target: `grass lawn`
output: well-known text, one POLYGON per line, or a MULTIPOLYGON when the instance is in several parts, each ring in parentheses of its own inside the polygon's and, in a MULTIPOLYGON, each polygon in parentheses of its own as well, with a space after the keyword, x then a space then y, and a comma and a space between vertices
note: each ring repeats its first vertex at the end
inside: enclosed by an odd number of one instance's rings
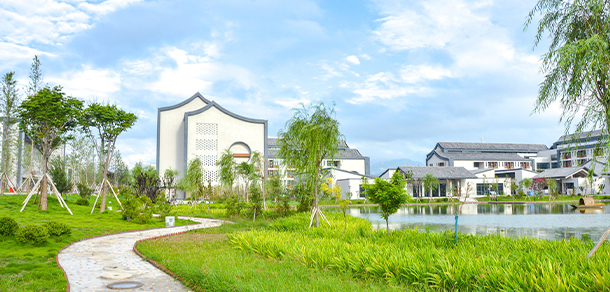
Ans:
MULTIPOLYGON (((36 245, 18 243, 14 237, 0 237, 0 291, 66 291, 66 281, 62 271, 56 263, 55 256, 62 247, 74 241, 92 236, 122 231, 160 227, 164 227, 165 223, 154 218, 149 224, 139 224, 123 221, 120 212, 110 212, 89 214, 91 207, 81 206, 74 204, 80 196, 76 195, 69 196, 66 202, 75 215, 70 215, 66 209, 61 208, 56 198, 49 196, 47 211, 37 211, 37 206, 32 198, 23 212, 19 212, 26 195, 6 195, 0 197, 0 217, 8 216, 14 218, 20 225, 33 224, 41 224, 48 221, 60 221, 69 225, 72 229, 72 235, 61 237, 50 237, 47 242, 36 245)), ((121 209, 113 197, 109 204, 114 210, 121 209)), ((176 225, 182 225, 189 223, 178 219, 176 225)), ((92 197, 90 205, 94 203, 95 197, 92 197)))
POLYGON ((174 236, 153 240, 140 242, 136 247, 140 252, 159 263, 183 278, 190 285, 195 285, 206 291, 405 291, 405 287, 393 286, 381 281, 356 279, 347 274, 329 270, 320 270, 308 267, 294 260, 278 260, 265 257, 253 253, 236 250, 227 239, 227 235, 264 228, 269 222, 263 221, 238 220, 236 224, 227 224, 217 228, 202 229, 174 236))

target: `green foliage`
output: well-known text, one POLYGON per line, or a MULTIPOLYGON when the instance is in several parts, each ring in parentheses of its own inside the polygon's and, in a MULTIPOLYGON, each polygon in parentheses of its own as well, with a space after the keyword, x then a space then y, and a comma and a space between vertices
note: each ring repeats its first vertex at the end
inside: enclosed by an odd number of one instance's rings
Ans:
POLYGON ((389 237, 382 232, 373 230, 368 222, 361 222, 352 217, 346 234, 337 226, 342 218, 340 213, 335 213, 329 218, 334 227, 324 227, 316 229, 307 230, 308 214, 300 214, 271 223, 267 229, 235 233, 228 236, 233 246, 243 251, 255 253, 267 258, 285 261, 294 261, 318 270, 335 271, 360 279, 383 281, 390 284, 401 285, 408 291, 606 291, 610 281, 610 272, 607 267, 607 258, 605 254, 610 254, 610 249, 600 249, 604 254, 588 259, 583 256, 593 247, 593 242, 577 240, 552 241, 529 238, 508 238, 500 235, 478 236, 459 234, 460 239, 457 244, 453 241, 454 232, 426 233, 411 229, 392 231, 389 237))
POLYGON ((162 179, 164 187, 165 187, 167 195, 165 199, 169 201, 174 201, 176 194, 176 190, 178 183, 178 181, 179 171, 174 169, 170 168, 166 169, 163 175, 163 179, 162 179))
MULTIPOLYGON (((397 212, 401 205, 407 202, 407 197, 406 190, 404 189, 406 182, 401 172, 396 171, 389 181, 384 180, 379 178, 375 178, 375 184, 370 184, 366 180, 363 186, 366 192, 368 200, 375 204, 379 204, 381 211, 381 217, 386 220, 386 225, 388 225, 388 220, 389 216, 397 212)), ((389 235, 389 226, 387 226, 388 233, 389 235)))
POLYGON ((130 186, 134 195, 138 197, 142 196, 146 196, 152 203, 156 203, 160 189, 160 180, 156 170, 152 166, 151 169, 145 169, 135 172, 134 170, 133 178, 130 183, 130 186))
POLYGON ((286 195, 279 199, 279 204, 277 204, 276 209, 276 217, 285 217, 290 216, 292 212, 289 204, 290 200, 288 196, 286 195))
POLYGON ((89 202, 90 203, 88 199, 84 198, 78 198, 76 202, 77 205, 84 206, 89 206, 89 202))
POLYGON ((217 166, 219 166, 219 180, 222 185, 231 189, 233 186, 236 174, 236 164, 234 160, 233 154, 231 153, 229 149, 225 149, 217 163, 217 166))
POLYGON ((228 217, 232 217, 233 215, 237 215, 239 216, 244 206, 244 205, 239 199, 236 195, 231 195, 233 196, 230 196, 226 203, 226 216, 228 217))
POLYGON ((19 229, 19 225, 13 218, 9 217, 0 217, 0 235, 3 236, 10 236, 14 235, 17 230, 19 229))
POLYGON ((72 185, 66 173, 66 165, 63 159, 58 155, 50 159, 49 164, 49 173, 58 191, 62 194, 66 194, 70 192, 72 188, 72 185))
POLYGON ((168 216, 173 210, 173 206, 169 203, 166 202, 161 194, 160 193, 160 198, 158 198, 154 206, 154 212, 160 215, 159 219, 164 220, 165 216, 168 216))
POLYGON ((47 228, 49 235, 56 236, 67 235, 71 235, 72 231, 72 229, 66 224, 62 222, 56 221, 51 221, 43 223, 45 224, 42 225, 47 228))
MULTIPOLYGON (((576 128, 572 140, 577 142, 581 133, 588 128, 599 130, 603 133, 607 133, 610 125, 610 60, 610 12, 608 0, 565 1, 549 0, 539 0, 528 16, 525 26, 526 28, 535 20, 539 19, 534 47, 540 43, 544 34, 548 32, 551 40, 549 46, 548 52, 543 55, 540 71, 545 77, 544 81, 540 84, 538 97, 534 111, 541 112, 545 110, 553 103, 558 102, 563 111, 560 120, 564 122, 566 131, 576 128)), ((610 141, 608 135, 601 135, 597 144, 607 149, 610 141)), ((608 155, 608 150, 603 155, 608 155)))
POLYGON ((2 94, 0 97, 0 114, 2 117, 2 128, 6 130, 2 130, 2 158, 3 162, 0 166, 0 170, 10 175, 10 174, 14 173, 12 166, 15 160, 17 144, 17 133, 11 126, 18 122, 15 116, 15 112, 20 102, 17 86, 17 81, 14 77, 14 72, 7 72, 0 81, 2 89, 2 94))
POLYGON ((191 200, 199 201, 204 196, 205 190, 204 171, 202 162, 199 158, 195 158, 188 163, 187 170, 184 177, 179 181, 178 186, 181 189, 186 191, 189 196, 191 200))
MULTIPOLYGON (((77 187, 79 196, 83 199, 85 199, 88 201, 91 196, 92 195, 94 190, 90 188, 86 185, 81 183, 77 183, 77 187)), ((88 206, 88 203, 87 204, 88 206)))
POLYGON ((438 188, 438 184, 439 184, 438 178, 437 178, 431 174, 427 173, 422 179, 422 182, 427 193, 428 192, 429 193, 438 188))
POLYGON ((46 227, 39 225, 33 224, 29 224, 19 229, 15 234, 15 239, 20 243, 28 243, 39 244, 46 241, 49 237, 49 233, 46 227))
POLYGON ((297 176, 303 180, 307 186, 306 190, 313 191, 313 206, 318 207, 318 186, 321 176, 322 163, 324 159, 332 159, 337 155, 339 146, 343 137, 339 130, 339 123, 335 118, 335 112, 333 106, 326 106, 321 102, 306 108, 302 103, 300 108, 293 109, 295 115, 286 122, 285 129, 281 129, 278 134, 278 142, 280 149, 277 154, 279 158, 283 159, 283 163, 287 165, 295 168, 297 176))
POLYGON ((278 176, 273 176, 268 178, 265 185, 268 196, 268 198, 273 200, 276 199, 283 198, 286 194, 286 190, 281 180, 278 176))
POLYGON ((124 210, 123 208, 122 213, 123 219, 127 221, 131 221, 142 224, 148 223, 152 219, 153 207, 154 206, 151 200, 146 196, 129 196, 124 200, 123 204, 124 210))
POLYGON ((290 192, 290 196, 295 198, 298 201, 297 212, 307 212, 312 208, 314 200, 312 192, 309 192, 308 185, 300 182, 295 182, 290 192))
POLYGON ((256 184, 252 184, 250 187, 250 199, 251 205, 249 213, 255 220, 257 215, 259 217, 263 214, 262 205, 262 196, 260 188, 256 184))

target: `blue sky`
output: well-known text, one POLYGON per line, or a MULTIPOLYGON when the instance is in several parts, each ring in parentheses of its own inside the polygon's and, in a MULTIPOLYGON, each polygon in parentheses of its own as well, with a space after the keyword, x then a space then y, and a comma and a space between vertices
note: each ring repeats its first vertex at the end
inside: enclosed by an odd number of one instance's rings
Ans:
POLYGON ((426 154, 440 141, 538 143, 550 145, 564 133, 563 125, 558 124, 561 109, 555 105, 543 113, 531 115, 542 78, 538 71, 540 56, 546 49, 545 42, 533 51, 534 29, 523 31, 524 20, 537 1, 473 1, 451 0, 416 1, 236 1, 157 1, 5 0, 0 3, 0 74, 15 70, 21 86, 27 85, 29 67, 34 54, 41 59, 44 78, 50 85, 61 84, 67 94, 89 101, 109 101, 138 114, 138 124, 119 138, 117 145, 130 166, 139 161, 155 164, 156 130, 156 108, 174 104, 199 92, 230 110, 247 117, 269 119, 269 134, 274 137, 292 114, 291 109, 301 103, 334 102, 341 128, 350 146, 357 148, 374 163, 403 158, 424 162, 426 154))

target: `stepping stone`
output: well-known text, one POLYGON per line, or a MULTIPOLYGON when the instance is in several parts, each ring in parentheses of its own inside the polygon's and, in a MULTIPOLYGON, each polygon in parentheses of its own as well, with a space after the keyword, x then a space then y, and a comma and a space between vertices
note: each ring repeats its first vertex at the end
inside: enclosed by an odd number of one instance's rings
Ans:
POLYGON ((111 272, 107 272, 109 273, 104 273, 100 275, 100 278, 104 279, 113 280, 124 280, 129 278, 133 276, 132 274, 127 273, 111 272))
POLYGON ((129 269, 121 266, 115 265, 107 265, 109 266, 104 266, 103 269, 105 271, 113 272, 118 273, 127 273, 129 269))

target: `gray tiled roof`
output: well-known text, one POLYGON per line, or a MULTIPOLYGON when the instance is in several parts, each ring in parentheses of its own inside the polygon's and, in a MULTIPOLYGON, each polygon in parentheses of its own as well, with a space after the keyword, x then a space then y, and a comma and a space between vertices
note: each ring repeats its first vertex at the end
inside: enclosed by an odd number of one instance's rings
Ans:
MULTIPOLYGON (((360 158, 364 159, 364 156, 356 149, 340 149, 335 157, 336 159, 349 158, 360 158)), ((267 154, 269 159, 276 158, 277 156, 278 150, 274 149, 269 149, 267 154)))
POLYGON ((439 142, 438 145, 445 149, 453 149, 476 150, 499 151, 533 151, 548 150, 548 146, 541 144, 527 144, 505 143, 479 143, 457 142, 439 142))
POLYGON ((496 169, 490 168, 485 168, 487 169, 482 169, 468 170, 473 174, 477 174, 490 171, 494 170, 496 169))
POLYGON ((449 159, 460 160, 487 160, 510 161, 529 161, 529 159, 526 159, 520 156, 516 153, 501 153, 479 152, 449 152, 445 153, 437 149, 435 152, 438 156, 449 159))
POLYGON ((592 130, 594 131, 589 131, 583 132, 578 135, 575 135, 575 133, 564 135, 561 136, 556 142, 562 143, 565 142, 569 142, 573 139, 587 139, 587 138, 591 139, 591 138, 600 136, 602 132, 601 130, 592 130))
POLYGON ((565 178, 578 172, 582 170, 586 172, 588 171, 587 168, 581 167, 567 167, 565 168, 561 168, 549 169, 542 172, 535 176, 534 178, 544 177, 547 178, 565 178))
POLYGON ((415 179, 421 179, 427 174, 431 174, 439 179, 476 179, 477 177, 469 171, 463 167, 450 167, 428 166, 400 166, 397 168, 404 172, 412 171, 415 179))

